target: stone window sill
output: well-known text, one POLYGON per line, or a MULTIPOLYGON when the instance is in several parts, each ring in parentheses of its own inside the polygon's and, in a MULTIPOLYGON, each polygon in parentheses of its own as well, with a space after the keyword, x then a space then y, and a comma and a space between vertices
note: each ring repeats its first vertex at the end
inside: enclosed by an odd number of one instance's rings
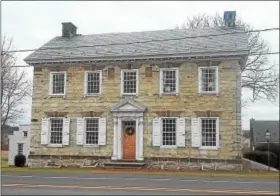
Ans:
POLYGON ((213 146, 203 146, 199 147, 199 150, 219 150, 219 148, 215 146, 211 147, 213 146))
POLYGON ((100 146, 96 144, 84 144, 83 147, 90 148, 98 148, 100 146))
POLYGON ((62 148, 64 146, 61 144, 50 144, 46 147, 53 148, 62 148))
POLYGON ((179 93, 161 93, 163 94, 159 94, 159 96, 179 96, 179 93))
POLYGON ((201 96, 206 96, 204 95, 208 96, 207 95, 209 96, 214 95, 219 96, 219 92, 199 92, 198 95, 201 96))
POLYGON ((176 149, 177 148, 176 144, 175 146, 165 146, 161 145, 160 148, 163 149, 176 149))
POLYGON ((67 96, 65 95, 48 95, 48 98, 65 98, 67 96))
POLYGON ((97 97, 101 96, 101 94, 84 94, 84 97, 97 97))

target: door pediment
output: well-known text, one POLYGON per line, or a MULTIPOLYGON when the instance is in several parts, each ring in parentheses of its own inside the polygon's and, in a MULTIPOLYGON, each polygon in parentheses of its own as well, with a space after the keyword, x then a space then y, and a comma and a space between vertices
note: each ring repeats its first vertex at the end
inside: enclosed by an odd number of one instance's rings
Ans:
POLYGON ((122 100, 118 103, 114 104, 111 108, 111 112, 142 112, 142 113, 146 111, 146 107, 145 107, 137 102, 133 100, 122 100))

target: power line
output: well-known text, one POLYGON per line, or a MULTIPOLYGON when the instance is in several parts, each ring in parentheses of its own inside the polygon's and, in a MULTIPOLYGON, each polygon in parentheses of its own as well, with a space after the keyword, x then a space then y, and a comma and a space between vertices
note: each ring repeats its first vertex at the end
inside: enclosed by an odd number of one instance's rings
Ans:
MULTIPOLYGON (((125 45, 136 44, 153 42, 172 41, 179 40, 197 38, 215 37, 220 36, 234 34, 239 34, 248 33, 259 32, 272 31, 279 30, 279 28, 269 28, 265 29, 256 30, 242 31, 230 32, 218 34, 203 35, 197 36, 188 36, 179 38, 165 39, 158 39, 142 41, 129 42, 125 43, 114 43, 104 44, 88 45, 84 45, 72 47, 50 47, 35 49, 27 49, 13 50, 7 51, 4 53, 11 53, 24 52, 28 52, 38 50, 45 50, 58 49, 77 48, 95 47, 104 46, 125 45)), ((3 53, 4 52, 0 53, 3 54, 3 53)))
MULTIPOLYGON (((252 53, 247 56, 250 56, 265 55, 272 55, 279 54, 280 52, 269 52, 265 53, 252 53)), ((35 67, 31 65, 16 65, 14 66, 8 66, 11 67, 35 67)))

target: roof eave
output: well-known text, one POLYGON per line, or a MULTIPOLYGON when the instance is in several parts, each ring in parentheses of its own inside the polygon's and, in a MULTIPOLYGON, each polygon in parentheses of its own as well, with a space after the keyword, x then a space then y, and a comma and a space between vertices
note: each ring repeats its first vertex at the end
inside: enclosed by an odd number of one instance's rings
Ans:
POLYGON ((70 58, 45 59, 32 59, 28 60, 27 58, 23 60, 28 64, 32 65, 41 64, 51 64, 69 62, 69 63, 74 62, 101 62, 122 61, 127 61, 150 60, 161 59, 159 60, 170 59, 181 59, 186 58, 186 59, 214 57, 230 57, 234 56, 240 58, 242 64, 246 63, 248 56, 248 51, 244 50, 245 51, 241 51, 235 52, 231 51, 219 53, 192 53, 170 54, 153 55, 131 56, 121 56, 93 57, 95 58, 90 57, 70 58))

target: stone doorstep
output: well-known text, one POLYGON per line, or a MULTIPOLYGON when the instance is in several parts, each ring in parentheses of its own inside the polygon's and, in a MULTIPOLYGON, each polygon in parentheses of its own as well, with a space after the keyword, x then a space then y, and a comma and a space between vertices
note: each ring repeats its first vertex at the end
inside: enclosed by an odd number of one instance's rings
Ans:
POLYGON ((104 165, 123 165, 138 166, 143 166, 147 164, 144 162, 131 162, 121 161, 123 162, 119 161, 117 162, 112 162, 104 163, 104 165))
POLYGON ((132 159, 124 159, 120 160, 110 160, 110 162, 114 163, 112 162, 116 163, 119 162, 132 163, 145 163, 145 161, 141 161, 132 159))
POLYGON ((110 168, 121 169, 130 168, 139 169, 143 168, 146 164, 145 162, 130 162, 132 161, 128 162, 124 161, 120 162, 122 161, 114 162, 111 161, 107 163, 102 164, 104 165, 104 168, 110 168))

